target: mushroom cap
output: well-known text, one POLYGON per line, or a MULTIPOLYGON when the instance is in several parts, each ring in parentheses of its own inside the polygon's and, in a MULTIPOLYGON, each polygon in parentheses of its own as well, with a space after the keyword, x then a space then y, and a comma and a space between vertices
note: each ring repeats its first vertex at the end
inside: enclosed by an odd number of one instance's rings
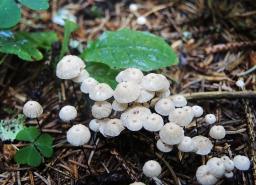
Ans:
POLYGON ((211 127, 209 134, 213 139, 218 139, 216 140, 220 139, 223 139, 225 137, 226 133, 225 128, 223 126, 219 125, 213 125, 215 126, 211 127))
POLYGON ((196 136, 192 138, 193 143, 194 141, 195 146, 195 150, 196 154, 202 155, 206 155, 210 153, 212 148, 213 148, 213 145, 211 141, 206 137, 199 135, 200 136, 196 136))
POLYGON ((109 119, 101 123, 100 126, 99 130, 101 134, 105 137, 115 137, 119 135, 120 135, 120 134, 124 129, 123 125, 120 119, 109 119))
POLYGON ((140 90, 140 94, 136 101, 136 102, 140 103, 144 103, 149 101, 155 96, 155 92, 146 90, 142 88, 140 90))
POLYGON ((85 64, 83 60, 80 58, 76 56, 72 55, 66 55, 59 61, 56 67, 56 76, 61 79, 71 79, 76 77, 80 74, 81 70, 85 68, 85 64))
POLYGON ((140 95, 140 86, 136 83, 132 81, 127 81, 129 82, 122 82, 117 85, 115 90, 114 92, 114 96, 115 100, 119 102, 120 103, 130 103, 136 100, 140 95))
POLYGON ((171 99, 167 98, 161 98, 160 101, 159 99, 155 105, 155 111, 159 114, 164 116, 168 116, 171 112, 175 110, 174 104, 173 103, 171 99))
POLYGON ((213 114, 209 114, 205 115, 205 120, 207 124, 211 124, 210 125, 215 123, 216 121, 216 116, 213 114))
POLYGON ((147 118, 143 120, 143 125, 144 129, 148 130, 149 131, 154 132, 158 131, 163 127, 164 123, 163 118, 159 115, 155 113, 152 114, 146 117, 147 118))
POLYGON ((224 175, 225 171, 225 167, 223 162, 220 158, 214 157, 210 159, 209 159, 206 164, 211 174, 215 176, 216 178, 220 178, 224 175))
POLYGON ((99 128, 102 122, 102 120, 94 119, 92 119, 89 124, 90 131, 91 130, 95 132, 99 132, 99 128))
POLYGON ((77 111, 75 107, 70 105, 65 105, 67 106, 62 107, 59 113, 59 116, 62 121, 67 122, 68 122, 75 119, 77 116, 77 111))
POLYGON ((172 98, 173 102, 175 106, 176 107, 183 107, 187 105, 187 101, 185 97, 182 95, 176 95, 172 96, 172 98))
POLYGON ((203 108, 201 106, 195 105, 193 107, 192 105, 193 114, 194 112, 194 117, 197 117, 195 118, 202 116, 203 114, 203 108))
POLYGON ((135 182, 133 183, 129 184, 131 185, 146 185, 144 183, 140 182, 135 182))
POLYGON ((138 17, 136 22, 138 23, 136 24, 142 25, 146 24, 147 20, 145 16, 140 16, 138 17))
POLYGON ((100 83, 93 87, 89 93, 90 100, 91 99, 95 101, 104 101, 112 97, 113 95, 113 91, 112 89, 108 84, 104 83, 100 83))
MULTIPOLYGON (((133 3, 129 5, 129 10, 132 12, 136 12, 138 9, 139 8, 137 4, 133 3)), ((134 184, 132 185, 136 185, 136 184, 134 184)), ((137 185, 140 185, 138 183, 137 185)))
POLYGON ((144 75, 143 75, 142 71, 136 68, 128 68, 124 70, 119 73, 116 77, 116 81, 120 83, 122 82, 126 82, 130 81, 134 82, 138 84, 140 83, 144 75))
POLYGON ((243 80, 241 79, 240 79, 236 81, 236 86, 242 89, 244 88, 245 84, 243 80))
POLYGON ((128 118, 133 118, 137 117, 138 118, 142 121, 146 119, 147 116, 151 115, 151 113, 150 109, 147 108, 143 106, 134 106, 136 107, 132 107, 128 109, 123 113, 121 114, 121 118, 120 118, 124 125, 126 126, 126 121, 127 123, 128 118))
POLYGON ((23 107, 23 113, 26 117, 31 118, 37 118, 43 113, 43 109, 41 105, 38 102, 30 100, 31 101, 27 101, 23 107))
POLYGON ((67 140, 71 145, 76 146, 80 146, 86 144, 90 140, 91 136, 91 134, 88 128, 85 126, 81 124, 75 124, 77 125, 73 125, 67 132, 67 140))
POLYGON ((128 105, 127 103, 120 103, 115 100, 112 102, 112 109, 115 111, 125 111, 127 109, 128 105))
POLYGON ((219 180, 216 177, 211 174, 207 166, 206 165, 202 165, 199 167, 198 168, 196 172, 196 177, 198 182, 203 185, 213 185, 219 180))
POLYGON ((233 178, 234 175, 232 171, 228 172, 225 172, 224 176, 227 178, 233 178))
POLYGON ((141 118, 137 116, 130 116, 126 119, 125 124, 126 128, 131 131, 137 131, 141 130, 143 126, 143 122, 141 118))
POLYGON ((240 155, 236 155, 233 160, 234 164, 235 167, 239 170, 243 171, 247 171, 250 167, 250 161, 248 157, 246 156, 240 155))
POLYGON ((173 146, 172 145, 168 145, 162 142, 161 139, 158 139, 157 143, 156 144, 158 150, 165 153, 171 152, 173 150, 173 146))
POLYGON ((168 89, 169 88, 167 83, 169 83, 167 79, 162 75, 153 73, 150 73, 148 74, 142 78, 141 85, 143 88, 149 91, 161 91, 165 89, 168 89))
POLYGON ((150 161, 147 161, 144 165, 142 169, 145 176, 150 177, 158 177, 160 175, 162 170, 161 166, 157 161, 153 160, 148 160, 150 161))
POLYGON ((94 87, 99 84, 98 81, 91 77, 90 77, 86 79, 82 82, 82 83, 80 87, 80 89, 83 93, 87 94, 91 92, 94 87))
POLYGON ((170 123, 172 122, 165 124, 161 129, 159 133, 160 139, 165 143, 169 145, 173 145, 178 144, 183 140, 184 136, 184 132, 183 128, 174 123, 170 123))
POLYGON ((110 103, 106 101, 98 101, 100 102, 95 102, 94 105, 93 104, 91 111, 92 109, 92 116, 95 118, 100 119, 108 117, 111 113, 112 109, 112 107, 110 103))
POLYGON ((191 107, 187 106, 181 108, 177 108, 169 114, 169 120, 170 122, 174 122, 178 125, 183 127, 188 125, 192 122, 194 115, 191 107))
POLYGON ((156 92, 156 96, 160 98, 165 98, 169 97, 171 93, 169 89, 164 89, 164 90, 156 92))
POLYGON ((227 156, 222 156, 221 159, 222 160, 225 167, 225 170, 228 171, 232 171, 234 168, 234 162, 227 156))
POLYGON ((191 152, 193 151, 195 147, 193 141, 191 140, 193 139, 187 136, 185 136, 180 143, 179 142, 178 149, 182 152, 191 152))
POLYGON ((89 74, 84 68, 79 74, 77 77, 73 78, 72 79, 73 82, 78 83, 82 83, 85 79, 89 78, 90 75, 89 74))

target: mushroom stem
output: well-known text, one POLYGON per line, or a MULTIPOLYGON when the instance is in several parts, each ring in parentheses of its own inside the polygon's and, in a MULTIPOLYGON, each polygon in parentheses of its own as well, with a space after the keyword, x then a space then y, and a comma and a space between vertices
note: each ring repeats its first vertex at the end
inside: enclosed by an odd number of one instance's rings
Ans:
POLYGON ((195 121, 196 121, 196 132, 198 136, 198 122, 197 117, 195 121))
POLYGON ((80 108, 80 103, 77 93, 75 89, 75 84, 72 80, 71 84, 72 82, 72 86, 73 94, 74 97, 77 101, 77 107, 79 111, 80 108))
MULTIPOLYGON (((82 145, 80 148, 82 151, 84 155, 84 158, 86 158, 86 154, 85 149, 82 145)), ((86 165, 88 169, 90 175, 91 173, 92 175, 92 172, 88 163, 87 161, 86 164, 86 165)))
POLYGON ((38 118, 36 118, 37 123, 38 127, 40 130, 41 132, 42 130, 42 129, 38 118))

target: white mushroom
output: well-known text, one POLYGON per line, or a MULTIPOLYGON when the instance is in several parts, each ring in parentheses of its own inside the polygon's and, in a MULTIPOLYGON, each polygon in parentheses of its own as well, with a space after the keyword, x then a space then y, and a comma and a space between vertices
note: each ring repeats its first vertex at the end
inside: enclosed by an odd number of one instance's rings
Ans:
POLYGON ((225 128, 223 126, 219 125, 214 125, 216 126, 211 127, 209 134, 212 138, 217 140, 219 139, 223 139, 225 137, 226 133, 225 128))
POLYGON ((206 165, 202 165, 199 167, 198 168, 196 172, 196 177, 198 182, 203 185, 213 185, 219 180, 214 176, 213 176, 206 165))
POLYGON ((179 142, 178 149, 182 152, 191 152, 193 151, 195 147, 193 142, 191 138, 187 136, 185 136, 180 143, 179 142))
POLYGON ((201 106, 195 105, 196 106, 192 106, 193 114, 194 112, 194 117, 198 118, 199 117, 203 115, 203 108, 201 106))
POLYGON ((172 96, 172 98, 173 102, 175 106, 176 107, 183 107, 187 105, 187 101, 185 97, 182 95, 176 95, 172 96))
POLYGON ((162 170, 161 166, 157 161, 153 160, 148 160, 150 161, 147 161, 144 165, 142 169, 145 176, 150 177, 158 177, 160 175, 162 170))
POLYGON ((184 132, 183 128, 179 126, 174 123, 166 123, 161 129, 159 133, 160 139, 165 143, 171 145, 179 144, 183 139, 184 137, 184 132))
POLYGON ((95 118, 100 119, 108 117, 111 113, 112 109, 112 107, 110 103, 106 101, 101 101, 99 102, 95 102, 94 105, 93 104, 91 111, 92 109, 92 116, 95 118))
POLYGON ((161 98, 155 105, 155 111, 159 114, 164 116, 168 116, 171 112, 175 110, 174 104, 173 103, 171 99, 167 98, 161 98))
POLYGON ((59 113, 59 116, 61 120, 65 122, 69 122, 73 120, 77 117, 77 111, 75 107, 70 105, 65 105, 67 106, 62 107, 59 113))
POLYGON ((140 84, 141 81, 144 75, 143 75, 142 71, 136 68, 128 68, 124 70, 119 73, 116 77, 116 81, 120 83, 122 82, 126 82, 130 81, 134 82, 138 84, 140 84))
POLYGON ((92 119, 89 124, 89 128, 93 131, 95 132, 99 132, 99 128, 102 122, 101 120, 96 119, 92 119))
POLYGON ((223 162, 220 158, 214 157, 210 159, 209 159, 206 164, 211 174, 215 176, 216 178, 220 178, 224 175, 225 171, 225 167, 223 162))
POLYGON ((165 89, 168 89, 168 84, 166 83, 169 83, 167 79, 162 75, 153 73, 150 73, 148 74, 142 78, 141 86, 145 89, 149 91, 161 91, 165 89))
POLYGON ((155 113, 152 114, 148 116, 147 116, 145 120, 143 120, 143 125, 144 129, 148 130, 149 131, 154 132, 158 131, 163 127, 164 123, 164 122, 161 116, 155 113))
POLYGON ((236 86, 242 89, 244 88, 245 84, 243 80, 244 79, 238 79, 236 82, 236 86))
POLYGON ((118 84, 114 92, 114 96, 115 100, 119 102, 120 103, 130 103, 136 100, 140 95, 140 87, 137 83, 130 81, 126 82, 122 82, 118 84))
POLYGON ((140 94, 136 101, 136 102, 140 103, 144 103, 149 101, 155 96, 155 92, 151 91, 148 91, 142 88, 140 90, 140 94))
POLYGON ((213 114, 209 114, 205 115, 205 120, 207 124, 211 124, 210 125, 215 123, 216 121, 216 116, 213 114))
POLYGON ((104 83, 99 83, 101 84, 98 84, 93 88, 92 89, 89 93, 90 100, 91 99, 95 101, 104 101, 112 97, 113 95, 113 91, 112 89, 108 84, 104 83))
POLYGON ((79 74, 77 77, 73 78, 72 79, 73 82, 78 83, 82 83, 85 79, 89 78, 89 74, 84 68, 79 74))
POLYGON ((38 102, 30 100, 31 101, 27 101, 23 107, 23 113, 26 117, 31 118, 37 118, 43 113, 43 109, 41 105, 38 102))
POLYGON ((127 103, 120 103, 115 100, 112 102, 112 109, 115 111, 125 111, 127 109, 128 105, 127 103))
POLYGON ((225 172, 224 176, 227 178, 233 178, 234 175, 232 171, 228 172, 225 172))
POLYGON ((249 170, 250 166, 250 161, 248 157, 246 156, 240 155, 236 155, 233 160, 234 164, 234 165, 238 170, 245 171, 249 170))
POLYGON ((142 129, 143 125, 142 118, 138 116, 134 116, 132 115, 128 117, 125 122, 125 126, 126 126, 128 130, 133 131, 138 131, 142 129))
POLYGON ((120 119, 109 119, 105 121, 103 121, 100 125, 100 126, 99 130, 102 135, 106 137, 115 137, 119 135, 120 135, 120 134, 124 129, 124 128, 120 119))
POLYGON ((143 16, 139 16, 137 19, 137 24, 142 25, 146 24, 147 20, 146 17, 143 16))
POLYGON ((225 168, 226 171, 232 171, 234 168, 234 162, 227 156, 222 156, 221 159, 223 161, 225 168))
POLYGON ((56 67, 56 74, 58 78, 63 79, 72 79, 78 76, 80 73, 85 67, 84 61, 80 58, 76 56, 72 55, 66 55, 59 61, 56 67))
POLYGON ((84 93, 86 94, 90 93, 95 86, 98 85, 98 81, 91 77, 90 77, 86 79, 82 82, 82 83, 80 87, 80 90, 84 93))
POLYGON ((178 125, 183 127, 188 125, 192 122, 194 115, 191 107, 187 106, 186 106, 182 108, 177 108, 169 114, 169 120, 170 122, 174 122, 178 125))
MULTIPOLYGON (((129 6, 129 10, 132 12, 136 12, 138 9, 139 8, 138 5, 133 3, 134 4, 130 4, 129 6)), ((135 185, 135 184, 134 183, 134 185, 135 185)), ((139 185, 139 184, 138 183, 138 185, 139 185)))
POLYGON ((91 134, 88 128, 85 126, 81 124, 76 124, 78 125, 73 125, 67 132, 67 141, 72 145, 76 146, 80 146, 86 144, 90 140, 91 136, 91 134))
POLYGON ((199 135, 200 136, 196 136, 192 138, 192 140, 195 145, 195 150, 196 154, 202 155, 206 155, 210 153, 213 147, 213 145, 211 141, 206 137, 199 135))
POLYGON ((165 153, 171 152, 173 150, 173 146, 172 145, 168 145, 162 142, 161 139, 159 139, 156 144, 158 150, 165 153))
POLYGON ((171 93, 169 89, 164 89, 164 90, 156 92, 156 96, 160 98, 165 98, 169 97, 171 93))

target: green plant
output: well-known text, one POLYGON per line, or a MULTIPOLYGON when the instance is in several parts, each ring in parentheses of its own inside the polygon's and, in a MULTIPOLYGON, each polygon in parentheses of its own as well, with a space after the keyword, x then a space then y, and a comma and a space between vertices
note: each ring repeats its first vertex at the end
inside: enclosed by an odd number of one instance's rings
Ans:
POLYGON ((0 28, 4 29, 9 28, 15 25, 20 21, 21 15, 20 5, 22 5, 33 10, 44 10, 48 9, 49 5, 48 0, 1 0, 0 3, 0 28))
POLYGON ((26 127, 17 134, 16 139, 16 140, 29 142, 29 144, 23 148, 19 149, 16 154, 14 159, 17 163, 22 164, 27 164, 31 166, 36 167, 40 165, 43 159, 43 157, 50 158, 53 154, 53 148, 52 146, 53 142, 53 138, 48 134, 44 133, 40 133, 40 131, 35 127, 26 127))

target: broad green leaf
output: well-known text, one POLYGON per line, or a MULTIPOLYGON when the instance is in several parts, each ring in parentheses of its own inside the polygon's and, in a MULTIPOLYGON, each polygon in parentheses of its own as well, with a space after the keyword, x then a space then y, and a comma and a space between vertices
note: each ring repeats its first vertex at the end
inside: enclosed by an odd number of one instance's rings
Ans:
POLYGON ((6 141, 8 140, 13 141, 16 137, 19 132, 24 128, 24 123, 25 119, 24 115, 20 114, 19 116, 18 114, 18 118, 9 120, 0 120, 0 138, 2 141, 6 141))
POLYGON ((64 30, 64 36, 62 44, 61 52, 60 53, 60 58, 62 58, 63 57, 65 53, 69 51, 68 46, 69 41, 71 34, 79 28, 79 25, 74 22, 67 20, 65 21, 64 30))
POLYGON ((8 31, 0 31, 0 52, 8 54, 12 54, 16 55, 20 58, 27 61, 36 61, 40 60, 44 57, 43 56, 39 49, 40 48, 46 49, 50 49, 52 43, 56 41, 57 41, 57 37, 55 33, 53 32, 46 32, 30 33, 18 32, 14 34, 12 32, 8 31))
POLYGON ((52 156, 53 152, 53 146, 52 148, 53 138, 48 134, 42 134, 35 142, 36 147, 44 157, 48 157, 48 158, 52 156))
POLYGON ((89 72, 90 76, 94 78, 98 81, 102 83, 106 83, 110 85, 113 88, 115 88, 117 84, 115 78, 119 71, 117 70, 110 69, 107 65, 99 63, 87 63, 86 66, 86 70, 89 72))
POLYGON ((45 10, 49 8, 49 4, 48 1, 50 0, 18 0, 21 4, 33 10, 45 10))
POLYGON ((89 42, 87 47, 83 53, 82 58, 89 62, 98 62, 103 63, 107 65, 113 69, 120 69, 124 68, 133 67, 138 68, 144 71, 149 71, 173 65, 177 63, 177 58, 175 53, 163 39, 150 33, 146 32, 133 31, 128 29, 123 29, 118 31, 112 32, 106 32, 101 35, 96 41, 89 42))
POLYGON ((26 127, 18 133, 16 137, 17 140, 24 141, 33 142, 37 139, 40 134, 40 131, 35 127, 26 127))
POLYGON ((42 159, 39 152, 36 150, 35 146, 31 145, 27 146, 18 150, 14 158, 17 163, 22 164, 27 164, 31 166, 36 167, 40 165, 42 160, 42 159))
POLYGON ((21 17, 21 14, 20 9, 17 5, 15 1, 16 0, 0 0, 0 28, 9 28, 17 24, 19 21, 21 17))

